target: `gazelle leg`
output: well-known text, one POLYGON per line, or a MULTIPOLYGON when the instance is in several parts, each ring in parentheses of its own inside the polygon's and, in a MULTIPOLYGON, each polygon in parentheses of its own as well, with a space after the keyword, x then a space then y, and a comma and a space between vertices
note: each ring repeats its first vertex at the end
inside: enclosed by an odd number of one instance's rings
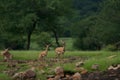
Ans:
POLYGON ((11 54, 9 58, 11 60, 13 56, 11 54))
POLYGON ((56 52, 55 59, 57 59, 59 55, 58 55, 56 52))

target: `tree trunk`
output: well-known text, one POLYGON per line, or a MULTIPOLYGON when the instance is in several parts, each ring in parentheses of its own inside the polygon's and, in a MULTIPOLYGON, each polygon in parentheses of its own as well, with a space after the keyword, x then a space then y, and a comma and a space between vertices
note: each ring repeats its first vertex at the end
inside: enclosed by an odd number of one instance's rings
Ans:
POLYGON ((32 33, 34 30, 36 26, 37 21, 34 21, 32 28, 30 29, 27 35, 27 45, 26 49, 29 50, 30 48, 31 37, 32 33))
POLYGON ((27 50, 31 49, 30 48, 31 36, 30 32, 29 34, 28 32, 27 41, 27 50))
POLYGON ((54 35, 57 47, 61 46, 60 45, 58 41, 58 36, 56 31, 54 30, 52 30, 54 35))

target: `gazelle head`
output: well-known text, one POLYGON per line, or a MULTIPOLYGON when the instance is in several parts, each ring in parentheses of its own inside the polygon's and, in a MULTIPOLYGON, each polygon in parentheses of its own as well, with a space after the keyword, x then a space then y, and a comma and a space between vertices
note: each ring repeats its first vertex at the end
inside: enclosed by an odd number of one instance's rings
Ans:
POLYGON ((46 48, 49 48, 50 46, 50 44, 45 44, 46 48))
POLYGON ((8 48, 6 49, 0 53, 2 54, 0 55, 3 55, 8 52, 9 49, 8 48))
POLYGON ((61 40, 62 46, 65 47, 65 45, 66 45, 64 40, 61 40))

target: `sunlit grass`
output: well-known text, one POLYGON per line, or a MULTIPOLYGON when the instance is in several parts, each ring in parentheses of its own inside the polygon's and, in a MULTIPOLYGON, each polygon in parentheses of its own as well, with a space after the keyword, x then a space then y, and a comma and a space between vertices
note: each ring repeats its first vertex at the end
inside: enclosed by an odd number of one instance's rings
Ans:
MULTIPOLYGON (((107 69, 108 67, 109 66, 113 64, 120 64, 120 52, 116 52, 100 51, 66 51, 64 55, 63 54, 63 58, 67 58, 66 59, 73 57, 80 58, 84 59, 85 64, 82 66, 89 71, 92 71, 91 68, 92 65, 95 64, 99 64, 99 70, 102 70, 103 71, 107 69), (116 56, 112 58, 108 58, 109 56, 113 56, 111 55, 115 55, 116 56)), ((41 51, 34 51, 32 50, 28 51, 24 51, 20 50, 22 51, 10 51, 10 53, 15 57, 12 59, 17 60, 36 60, 38 59, 38 55, 39 55, 41 51)), ((74 71, 75 69, 75 63, 80 61, 80 59, 77 60, 71 63, 68 63, 62 64, 58 62, 59 63, 53 63, 53 66, 52 67, 50 66, 44 68, 43 70, 45 70, 45 74, 40 75, 40 74, 36 74, 38 75, 37 77, 42 80, 45 80, 46 75, 48 74, 49 68, 53 68, 53 69, 58 66, 62 66, 66 71, 74 71)), ((5 77, 5 74, 1 73, 5 70, 9 68, 7 68, 7 63, 4 63, 0 62, 0 80, 12 80, 8 77, 10 76, 5 77)), ((45 58, 49 61, 45 63, 47 64, 52 63, 48 60, 51 58, 54 58, 54 60, 56 56, 55 55, 55 51, 51 50, 53 51, 49 51, 47 57, 45 58)), ((27 65, 29 64, 18 64, 18 66, 22 66, 21 67, 19 71, 23 71, 28 69, 31 67, 27 65)), ((4 59, 2 58, 4 57, 0 56, 0 61, 4 59)), ((37 72, 39 73, 39 71, 37 72)))

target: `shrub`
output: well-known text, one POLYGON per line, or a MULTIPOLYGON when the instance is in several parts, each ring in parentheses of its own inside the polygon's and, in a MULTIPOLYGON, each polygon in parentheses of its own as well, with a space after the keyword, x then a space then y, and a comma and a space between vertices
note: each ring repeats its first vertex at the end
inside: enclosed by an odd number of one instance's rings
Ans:
POLYGON ((50 34, 46 32, 42 32, 37 38, 37 43, 40 48, 43 49, 43 47, 47 44, 51 44, 52 40, 51 39, 51 35, 50 34))
POLYGON ((108 51, 116 51, 117 50, 115 46, 110 44, 106 46, 103 48, 103 50, 108 51))
POLYGON ((7 35, 8 36, 1 36, 0 43, 1 43, 0 46, 1 44, 0 49, 9 48, 16 50, 26 49, 25 48, 25 39, 24 39, 20 36, 16 36, 18 37, 14 36, 14 37, 10 35, 11 36, 7 35))
POLYGON ((20 50, 25 49, 25 40, 24 39, 14 38, 16 39, 11 39, 10 41, 10 39, 5 41, 5 44, 4 44, 7 49, 9 47, 15 50, 20 50))
POLYGON ((73 41, 73 48, 74 46, 76 50, 77 49, 81 50, 83 46, 83 43, 81 39, 77 38, 73 41))
POLYGON ((100 50, 101 49, 101 45, 99 41, 100 40, 95 39, 97 38, 90 37, 86 37, 84 38, 76 38, 73 44, 74 47, 80 50, 100 50))

